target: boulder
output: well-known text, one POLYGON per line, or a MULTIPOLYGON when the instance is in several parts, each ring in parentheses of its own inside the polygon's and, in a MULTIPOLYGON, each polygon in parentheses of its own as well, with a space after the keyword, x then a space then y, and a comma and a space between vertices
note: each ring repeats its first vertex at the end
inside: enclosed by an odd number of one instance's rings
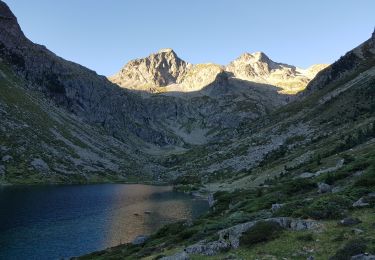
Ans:
POLYGON ((210 209, 211 208, 215 205, 216 201, 214 198, 213 194, 209 194, 207 198, 210 209))
POLYGON ((361 220, 357 219, 359 218, 355 218, 347 217, 349 218, 345 218, 339 221, 339 225, 346 226, 350 226, 355 225, 361 223, 361 220))
POLYGON ((271 209, 272 212, 276 212, 278 210, 283 207, 284 204, 275 203, 277 204, 272 204, 271 209))
POLYGON ((2 161, 4 162, 8 162, 12 160, 13 158, 13 157, 9 155, 6 155, 2 157, 2 161))
POLYGON ((357 235, 362 234, 364 231, 362 229, 356 228, 354 228, 350 231, 353 231, 351 232, 357 235))
POLYGON ((352 206, 355 207, 365 207, 371 205, 367 202, 366 202, 364 198, 360 198, 360 199, 353 203, 352 206))
POLYGON ((5 173, 5 166, 4 165, 0 165, 0 175, 6 174, 5 173))
POLYGON ((305 179, 315 177, 315 174, 313 174, 315 173, 305 172, 301 174, 297 177, 300 178, 305 179))
POLYGON ((322 193, 320 194, 331 192, 332 189, 331 186, 325 183, 318 183, 318 193, 322 193))

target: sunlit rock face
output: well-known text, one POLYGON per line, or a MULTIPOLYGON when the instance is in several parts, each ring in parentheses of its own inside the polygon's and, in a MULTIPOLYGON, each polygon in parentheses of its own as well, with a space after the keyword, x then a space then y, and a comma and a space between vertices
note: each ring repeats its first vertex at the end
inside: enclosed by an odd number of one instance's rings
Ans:
POLYGON ((257 52, 253 53, 245 53, 229 64, 226 68, 227 71, 233 73, 233 76, 240 79, 253 82, 267 84, 281 88, 281 92, 287 94, 294 94, 304 89, 310 80, 321 70, 327 66, 323 64, 314 65, 307 69, 302 69, 289 65, 272 61, 267 55, 261 52, 257 52))
POLYGON ((226 73, 230 77, 255 83, 260 83, 275 86, 281 88, 280 92, 284 94, 294 94, 304 89, 310 80, 321 70, 327 66, 322 64, 314 65, 307 69, 302 69, 289 65, 272 61, 267 55, 261 52, 251 53, 245 53, 231 63, 227 66, 223 66, 210 63, 193 65, 180 59, 172 49, 161 49, 160 51, 145 58, 133 60, 128 63, 116 74, 108 79, 114 83, 125 88, 155 93, 166 92, 187 92, 200 91, 213 82, 220 73, 226 73))
POLYGON ((163 87, 180 82, 188 70, 192 65, 180 59, 172 49, 166 48, 168 49, 162 49, 157 52, 152 54, 145 58, 132 60, 128 63, 116 74, 108 78, 113 82, 123 87, 132 89, 153 91, 154 88, 163 87))

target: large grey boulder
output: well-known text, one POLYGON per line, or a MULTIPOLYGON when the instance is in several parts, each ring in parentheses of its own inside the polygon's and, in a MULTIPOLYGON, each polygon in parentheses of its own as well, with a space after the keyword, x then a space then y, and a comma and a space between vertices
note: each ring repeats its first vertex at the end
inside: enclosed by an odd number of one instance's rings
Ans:
POLYGON ((331 192, 332 189, 331 186, 325 183, 318 183, 318 193, 322 193, 320 194, 331 192))
POLYGON ((361 220, 357 218, 353 218, 349 217, 347 218, 345 218, 339 221, 339 224, 343 226, 350 226, 355 225, 361 223, 361 220))
POLYGON ((360 198, 360 199, 353 203, 352 206, 355 207, 365 207, 371 205, 367 202, 366 202, 364 198, 360 198))

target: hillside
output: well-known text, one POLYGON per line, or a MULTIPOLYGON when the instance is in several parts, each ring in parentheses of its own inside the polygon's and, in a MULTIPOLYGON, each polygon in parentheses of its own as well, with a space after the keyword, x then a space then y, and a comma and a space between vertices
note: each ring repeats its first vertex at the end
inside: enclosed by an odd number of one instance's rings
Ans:
MULTIPOLYGON (((175 171, 187 171, 176 182, 177 189, 209 195, 211 207, 210 212, 191 223, 180 222, 167 226, 150 237, 142 246, 129 244, 120 246, 87 256, 88 258, 101 259, 121 257, 152 259, 344 259, 373 259, 375 250, 373 225, 374 221, 375 113, 374 105, 375 91, 375 35, 343 56, 336 62, 319 73, 297 100, 255 121, 241 126, 229 139, 213 142, 180 155, 171 157, 165 162, 175 171)), ((223 133, 227 138, 230 133, 223 133)))
POLYGON ((331 65, 317 65, 304 69, 273 61, 263 53, 245 54, 226 66, 211 64, 191 64, 180 59, 172 49, 163 49, 147 57, 129 62, 120 72, 109 79, 79 65, 60 58, 43 46, 34 43, 25 37, 14 15, 5 3, 0 0, 0 184, 126 182, 172 184, 176 190, 207 198, 211 210, 194 221, 182 221, 168 225, 138 244, 126 244, 81 257, 85 259, 355 259, 372 259, 375 252, 374 210, 375 200, 375 31, 370 39, 347 53, 331 65))

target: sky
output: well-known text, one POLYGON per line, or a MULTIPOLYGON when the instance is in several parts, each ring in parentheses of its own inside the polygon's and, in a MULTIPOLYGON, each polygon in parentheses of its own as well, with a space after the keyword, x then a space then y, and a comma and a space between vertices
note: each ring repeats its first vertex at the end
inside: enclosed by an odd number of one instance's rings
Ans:
POLYGON ((163 48, 173 48, 179 57, 194 64, 211 62, 225 65, 243 53, 261 51, 265 53, 273 60, 305 68, 313 64, 322 63, 332 63, 347 52, 369 38, 375 27, 375 0, 367 0, 244 0, 108 0, 104 1, 84 0, 4 0, 15 14, 26 36, 34 42, 44 45, 59 56, 78 63, 107 76, 115 73, 126 63, 132 59, 144 57, 163 48))

